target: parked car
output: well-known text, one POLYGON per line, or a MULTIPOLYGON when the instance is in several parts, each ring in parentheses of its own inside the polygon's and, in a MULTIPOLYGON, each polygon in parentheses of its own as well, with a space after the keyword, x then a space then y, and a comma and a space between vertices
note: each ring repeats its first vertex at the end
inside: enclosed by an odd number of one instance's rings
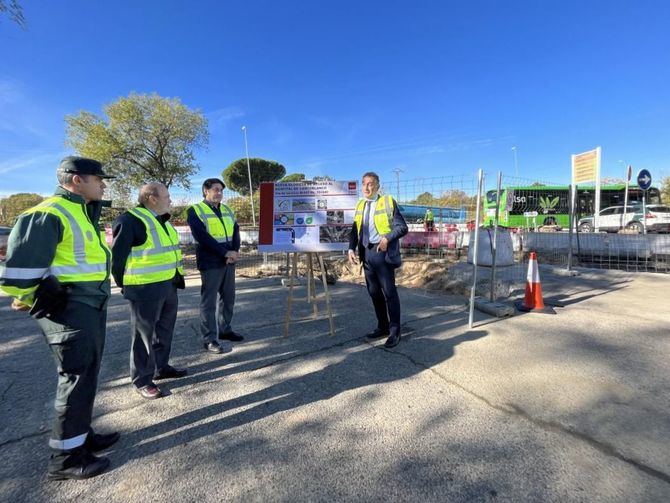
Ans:
POLYGON ((4 260, 5 258, 8 240, 9 235, 11 231, 11 227, 0 226, 0 260, 4 260))
MULTIPOLYGON (((637 205, 629 205, 624 213, 624 205, 607 207, 599 212, 598 226, 600 231, 611 232, 616 232, 622 228, 627 228, 634 220, 635 214, 641 211, 641 207, 637 205)), ((578 228, 580 232, 593 232, 595 228, 594 221, 594 216, 590 216, 579 219, 578 223, 578 228)))
MULTIPOLYGON (((647 232, 670 232, 670 206, 651 204, 646 206, 646 224, 647 232)), ((633 221, 628 224, 627 228, 636 230, 639 232, 643 232, 644 222, 642 208, 638 206, 638 210, 633 217, 633 221)))

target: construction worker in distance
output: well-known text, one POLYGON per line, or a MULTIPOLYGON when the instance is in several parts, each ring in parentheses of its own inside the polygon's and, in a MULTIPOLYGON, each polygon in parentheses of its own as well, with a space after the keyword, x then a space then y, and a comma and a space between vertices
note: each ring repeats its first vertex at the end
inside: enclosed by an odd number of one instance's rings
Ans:
POLYGON ((187 370, 173 367, 169 362, 178 307, 177 289, 185 289, 181 250, 179 246, 179 235, 169 221, 171 202, 169 191, 163 183, 151 182, 140 188, 138 200, 139 205, 118 217, 113 224, 112 265, 112 274, 117 285, 122 288, 123 296, 129 301, 131 312, 131 332, 130 375, 135 391, 144 399, 155 399, 162 396, 162 390, 153 382, 157 380, 185 377, 187 370))
POLYGON ((431 232, 435 230, 434 221, 434 215, 431 209, 429 207, 426 211, 424 220, 425 222, 425 227, 426 231, 431 231, 431 232))
POLYGON ((52 453, 48 468, 48 478, 53 479, 84 479, 100 474, 110 465, 107 457, 97 457, 93 453, 108 448, 120 438, 119 433, 95 434, 91 428, 92 415, 105 339, 107 306, 110 295, 110 251, 98 226, 106 178, 114 178, 104 173, 101 163, 96 160, 73 156, 64 158, 56 171, 59 185, 54 195, 20 215, 10 234, 5 265, 0 267, 0 288, 14 298, 12 308, 17 311, 28 311, 37 321, 55 360, 58 376, 55 406, 56 413, 49 442, 52 453))

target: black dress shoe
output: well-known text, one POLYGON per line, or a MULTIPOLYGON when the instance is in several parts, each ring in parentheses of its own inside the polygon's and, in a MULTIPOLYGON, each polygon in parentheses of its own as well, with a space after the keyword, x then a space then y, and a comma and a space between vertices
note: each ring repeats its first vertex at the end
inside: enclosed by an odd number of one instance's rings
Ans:
POLYGON ((110 447, 118 441, 120 437, 120 433, 116 432, 108 434, 97 434, 90 431, 86 438, 85 447, 91 452, 95 452, 104 450, 110 447))
POLYGON ((244 340, 243 336, 233 331, 231 331, 219 335, 218 338, 220 340, 227 340, 235 342, 238 342, 244 340))
POLYGON ((175 368, 169 365, 166 366, 154 375, 154 380, 160 380, 172 378, 180 378, 186 376, 188 373, 187 369, 181 369, 175 368))
POLYGON ((389 335, 389 329, 384 329, 376 328, 375 330, 366 334, 366 338, 370 339, 374 339, 384 337, 389 335))
POLYGON ((103 472, 109 466, 110 462, 108 458, 104 457, 97 457, 90 453, 84 446, 68 451, 62 451, 58 454, 52 455, 49 466, 47 478, 51 480, 57 480, 74 479, 79 480, 93 477, 103 472))
POLYGON ((223 349, 221 347, 217 342, 213 341, 205 344, 204 345, 204 349, 209 352, 217 354, 219 354, 223 353, 223 349))
POLYGON ((385 343, 384 346, 387 348, 391 348, 396 346, 400 343, 401 336, 399 331, 394 331, 388 338, 385 343))

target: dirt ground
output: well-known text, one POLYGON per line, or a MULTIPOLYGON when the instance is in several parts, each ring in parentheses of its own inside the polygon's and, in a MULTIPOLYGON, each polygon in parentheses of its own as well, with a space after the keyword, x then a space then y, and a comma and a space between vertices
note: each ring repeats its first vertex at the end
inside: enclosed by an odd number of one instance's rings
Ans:
MULTIPOLYGON (((396 282, 398 286, 452 294, 469 295, 470 281, 469 276, 465 282, 461 274, 450 275, 449 270, 458 264, 465 264, 455 256, 432 257, 421 254, 413 256, 403 256, 403 266, 396 271, 396 282)), ((285 254, 271 254, 266 264, 262 261, 264 255, 242 249, 242 258, 237 265, 237 276, 245 278, 260 278, 276 276, 287 276, 287 270, 285 254)), ((336 255, 324 258, 329 285, 341 281, 357 284, 364 284, 365 280, 361 267, 350 265, 345 255, 336 255)), ((195 263, 195 253, 193 247, 188 247, 183 250, 185 269, 187 276, 198 275, 195 263)), ((307 254, 299 254, 298 276, 305 279, 308 273, 307 254)), ((314 272, 319 274, 318 262, 314 262, 314 272)))
MULTIPOLYGON (((453 285, 448 276, 449 267, 457 263, 457 260, 448 258, 432 259, 422 256, 403 258, 403 266, 396 271, 396 283, 400 286, 425 289, 433 291, 449 291, 453 285)), ((364 283, 364 276, 360 267, 352 266, 344 258, 337 260, 329 261, 329 270, 336 274, 339 280, 356 283, 364 283)))

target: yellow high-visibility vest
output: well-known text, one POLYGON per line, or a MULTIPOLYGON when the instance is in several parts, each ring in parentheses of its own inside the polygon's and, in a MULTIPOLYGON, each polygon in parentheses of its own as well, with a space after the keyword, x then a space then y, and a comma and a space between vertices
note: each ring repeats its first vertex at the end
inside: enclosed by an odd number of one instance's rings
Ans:
POLYGON ((123 279, 124 286, 131 286, 155 283, 172 279, 177 271, 183 275, 182 253, 179 244, 179 237, 177 232, 169 222, 165 223, 166 229, 161 225, 153 214, 146 208, 138 207, 130 210, 130 213, 137 217, 145 226, 147 238, 143 244, 132 248, 126 263, 123 279))
MULTIPOLYGON (((55 255, 50 266, 46 268, 26 268, 6 267, 2 275, 7 278, 22 280, 37 280, 53 274, 61 283, 85 282, 92 281, 101 282, 109 277, 111 252, 106 242, 104 232, 94 226, 87 215, 85 205, 59 196, 54 196, 44 200, 39 204, 25 211, 23 215, 39 212, 53 215, 59 218, 63 227, 63 236, 56 248, 55 255)), ((33 303, 36 284, 24 288, 5 285, 1 288, 6 293, 29 305, 33 303)))
MULTIPOLYGON (((391 233, 393 217, 393 198, 389 195, 380 195, 377 201, 374 217, 374 224, 378 234, 382 236, 391 233)), ((360 237, 364 210, 367 199, 360 199, 357 204, 354 217, 354 222, 356 223, 359 239, 360 237)))
POLYGON ((233 212, 230 207, 222 203, 220 204, 221 218, 219 218, 211 207, 203 201, 191 206, 200 220, 204 223, 207 231, 217 242, 224 243, 232 240, 234 231, 235 217, 233 212))

